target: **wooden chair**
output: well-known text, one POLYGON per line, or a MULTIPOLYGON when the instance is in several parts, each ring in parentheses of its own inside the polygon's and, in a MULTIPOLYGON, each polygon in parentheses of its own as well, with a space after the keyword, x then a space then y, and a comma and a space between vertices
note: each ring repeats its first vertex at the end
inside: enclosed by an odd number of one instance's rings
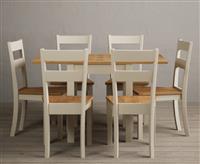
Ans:
MULTIPOLYGON (((88 50, 47 50, 41 49, 40 53, 41 55, 41 60, 42 74, 44 93, 44 125, 45 147, 45 157, 48 158, 50 157, 50 115, 80 115, 80 140, 81 154, 81 158, 85 158, 85 123, 86 111, 88 110, 90 116, 91 116, 91 111, 93 96, 86 96, 87 84, 88 62, 88 50), (73 83, 77 81, 81 81, 82 85, 82 89, 81 96, 72 96, 68 95, 60 96, 49 96, 48 83, 51 82, 58 82, 73 83), (83 61, 83 65, 82 69, 78 70, 48 70, 46 66, 48 60, 60 62, 58 61, 71 61, 69 60, 78 61, 83 61)), ((92 132, 90 118, 92 117, 88 117, 87 126, 87 138, 91 138, 92 132)))
MULTIPOLYGON (((63 46, 70 45, 80 45, 87 46, 84 48, 87 48, 89 53, 90 54, 91 54, 92 44, 92 35, 58 35, 56 36, 57 42, 57 50, 65 49, 61 47, 63 46)), ((87 85, 87 95, 93 95, 93 87, 94 83, 89 77, 89 75, 88 74, 87 85)), ((75 117, 71 117, 70 115, 67 120, 67 126, 70 125, 71 127, 72 123, 73 122, 74 122, 74 126, 72 128, 70 127, 66 128, 69 130, 67 131, 74 129, 77 125, 77 118, 75 117)), ((61 140, 63 136, 63 116, 58 116, 58 122, 60 131, 58 135, 61 140)), ((77 95, 77 92, 82 90, 82 84, 79 80, 79 82, 76 82, 74 86, 75 95, 77 95)), ((66 85, 66 83, 56 82, 52 82, 53 86, 56 85, 62 85, 60 86, 66 85)), ((73 143, 74 141, 74 137, 72 136, 67 138, 69 143, 73 143)), ((73 65, 67 65, 67 69, 71 70, 73 69, 73 65)), ((60 64, 58 64, 58 70, 62 70, 62 65, 60 64)), ((74 133, 73 131, 72 133, 74 133)))
MULTIPOLYGON (((136 49, 143 50, 144 39, 144 35, 110 35, 108 36, 109 44, 109 53, 111 53, 112 48, 117 45, 128 45, 135 46, 139 47, 136 49)), ((133 117, 129 117, 123 116, 123 125, 126 129, 126 141, 129 142, 132 140, 130 136, 131 136, 133 130, 131 130, 132 128, 128 125, 130 124, 129 121, 133 122, 134 124, 134 120, 133 117)), ((137 119, 138 125, 138 138, 141 139, 143 138, 143 132, 142 134, 143 124, 143 117, 142 115, 138 115, 137 119)), ((111 79, 105 82, 106 86, 106 95, 112 95, 112 81, 111 79)), ((129 86, 123 85, 126 83, 118 81, 120 82, 117 83, 118 87, 117 87, 119 91, 123 91, 123 95, 127 95, 126 91, 129 90, 125 88, 129 86)), ((134 82, 133 86, 144 86, 149 84, 146 82, 142 82, 134 82)), ((126 69, 133 69, 133 65, 126 65, 126 69)), ((139 69, 141 72, 142 68, 142 64, 139 64, 139 69)))
POLYGON ((136 50, 138 51, 130 50, 127 51, 123 50, 115 50, 113 49, 111 53, 112 57, 112 72, 111 74, 113 90, 113 96, 106 96, 107 102, 107 118, 108 134, 107 132, 108 138, 108 144, 112 144, 112 114, 114 118, 114 157, 119 158, 119 115, 147 114, 151 118, 149 123, 150 127, 150 154, 151 158, 154 158, 154 154, 155 124, 155 94, 156 85, 157 71, 158 58, 159 52, 158 50, 136 50), (117 83, 119 81, 128 82, 138 82, 142 81, 147 82, 151 84, 151 92, 150 96, 118 96, 117 83), (118 70, 117 67, 116 62, 122 62, 127 60, 131 61, 144 61, 142 60, 152 61, 153 69, 151 70, 118 70))
MULTIPOLYGON (((61 50, 62 49, 61 46, 64 45, 86 45, 90 55, 91 53, 92 37, 92 35, 57 35, 57 50, 61 50)), ((92 95, 93 93, 93 88, 94 82, 90 79, 88 77, 87 82, 87 87, 88 87, 87 91, 87 95, 92 95)), ((77 95, 77 91, 80 90, 81 90, 81 86, 82 86, 81 82, 76 82, 75 85, 75 92, 77 95)), ((67 69, 73 69, 73 65, 69 65, 68 64, 67 69)), ((62 67, 60 63, 58 66, 59 71, 60 70, 62 70, 62 67)), ((60 84, 62 83, 57 83, 60 84)))
MULTIPOLYGON (((23 41, 21 40, 20 40, 12 42, 8 42, 8 46, 10 62, 11 66, 12 83, 13 91, 13 115, 10 136, 15 136, 17 127, 19 108, 19 101, 21 101, 21 114, 19 126, 19 131, 22 131, 24 127, 25 116, 26 112, 27 105, 27 101, 41 101, 42 103, 43 97, 43 91, 42 87, 28 87, 27 79, 26 64, 24 50, 23 45, 23 41), (21 84, 19 84, 19 82, 17 78, 18 76, 17 72, 20 71, 21 73, 21 84), (18 58, 14 57, 16 52, 18 52, 19 57, 18 58), (21 85, 20 89, 19 85, 21 85)), ((52 95, 58 95, 62 94, 66 92, 63 87, 52 87, 50 88, 49 88, 51 96, 52 95)))
MULTIPOLYGON (((188 41, 185 41, 181 39, 179 39, 177 45, 176 57, 174 69, 173 82, 173 86, 171 87, 157 87, 156 90, 156 100, 159 101, 169 101, 173 100, 174 116, 176 128, 179 131, 181 131, 181 125, 179 115, 179 100, 181 100, 182 107, 181 109, 183 118, 183 122, 185 133, 188 137, 189 133, 189 128, 187 114, 187 98, 188 80, 190 63, 193 43, 188 41), (179 80, 179 73, 180 69, 184 69, 183 82, 182 87, 180 87, 179 80), (184 59, 182 55, 186 55, 186 59, 184 59)), ((145 96, 150 94, 150 88, 148 87, 138 87, 138 86, 134 88, 134 93, 139 94, 137 95, 145 96)))
MULTIPOLYGON (((109 53, 111 53, 111 49, 114 48, 114 45, 134 45, 139 46, 138 50, 143 50, 144 35, 127 35, 110 35, 108 36, 109 44, 109 53)), ((110 78, 109 80, 105 82, 106 86, 106 94, 108 95, 112 95, 112 81, 110 78)), ((118 90, 120 90, 124 92, 125 95, 125 85, 124 87, 123 82, 119 82, 117 83, 118 87, 118 90)), ((143 82, 139 82, 134 84, 135 85, 141 85, 143 86, 148 84, 143 82)), ((133 65, 127 65, 126 68, 129 69, 133 69, 133 65)), ((142 70, 142 64, 139 65, 139 70, 142 70)))

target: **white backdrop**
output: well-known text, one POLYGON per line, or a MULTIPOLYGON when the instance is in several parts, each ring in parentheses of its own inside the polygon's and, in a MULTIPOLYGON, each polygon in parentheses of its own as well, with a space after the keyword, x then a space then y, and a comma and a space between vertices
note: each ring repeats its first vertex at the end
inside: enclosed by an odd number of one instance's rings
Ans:
MULTIPOLYGON (((41 85, 41 80, 40 65, 31 65, 31 60, 38 54, 40 48, 52 49, 56 48, 56 34, 64 34, 68 35, 79 34, 93 34, 92 52, 106 52, 108 48, 107 34, 130 34, 135 35, 140 34, 144 34, 145 38, 144 43, 144 48, 159 48, 161 53, 169 60, 169 65, 159 65, 158 82, 159 85, 166 85, 170 86, 172 82, 173 66, 174 64, 177 38, 182 38, 188 40, 192 40, 194 43, 189 81, 189 92, 188 101, 193 102, 199 102, 199 84, 198 80, 199 74, 199 24, 198 1, 183 2, 163 1, 158 2, 154 1, 149 2, 127 1, 75 1, 61 2, 52 1, 40 2, 40 0, 31 0, 23 1, 17 0, 13 1, 9 0, 5 0, 1 2, 1 15, 0 19, 1 27, 1 74, 0 78, 1 102, 12 102, 12 88, 9 58, 8 59, 7 41, 13 41, 22 38, 24 41, 24 46, 27 63, 29 86, 36 86, 41 85)), ((94 93, 97 101, 104 101, 105 93, 105 87, 104 83, 108 76, 91 76, 95 81, 95 86, 94 93)))

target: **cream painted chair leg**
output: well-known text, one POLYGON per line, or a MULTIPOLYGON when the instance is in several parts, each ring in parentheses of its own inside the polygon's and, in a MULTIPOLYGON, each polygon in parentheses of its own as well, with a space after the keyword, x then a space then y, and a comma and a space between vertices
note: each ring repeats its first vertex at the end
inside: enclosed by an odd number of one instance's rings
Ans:
POLYGON ((24 128, 24 124, 26 115, 27 105, 27 101, 25 100, 26 101, 22 101, 21 104, 21 116, 19 126, 19 131, 22 131, 24 128))
POLYGON ((14 96, 14 98, 13 102, 14 100, 13 105, 13 115, 11 128, 10 135, 11 137, 15 136, 17 124, 18 116, 19 111, 18 113, 19 107, 18 96, 14 96))
POLYGON ((180 115, 179 114, 179 107, 178 100, 173 100, 173 107, 174 111, 175 125, 177 130, 180 131, 181 131, 180 115))
POLYGON ((187 113, 187 102, 186 101, 187 99, 183 97, 182 102, 182 110, 183 122, 185 134, 187 136, 191 135, 188 133, 190 133, 189 130, 188 118, 187 113))
MULTIPOLYGON (((114 114, 114 156, 115 158, 119 158, 119 118, 118 113, 116 109, 113 110, 114 114)), ((114 108, 116 108, 115 106, 114 108)))
POLYGON ((58 133, 58 137, 61 141, 63 138, 63 134, 64 136, 63 131, 63 127, 64 129, 63 124, 63 115, 59 115, 58 117, 57 115, 57 125, 58 133))
POLYGON ((127 120, 126 121, 126 142, 131 142, 133 137, 133 116, 131 115, 123 115, 123 119, 127 120))
POLYGON ((75 127, 74 120, 74 116, 72 115, 68 115, 67 118, 66 123, 67 121, 67 126, 66 124, 67 130, 67 142, 70 143, 74 143, 75 141, 75 134, 74 136, 75 132, 75 128, 73 127, 75 127))
POLYGON ((107 100, 107 144, 109 145, 113 143, 112 138, 112 118, 113 120, 112 113, 112 106, 107 100))
POLYGON ((83 158, 84 160, 85 156, 85 111, 81 116, 81 124, 80 129, 81 127, 80 132, 81 132, 80 136, 80 140, 81 154, 81 158, 83 158))
POLYGON ((87 119, 87 129, 86 127, 87 131, 87 143, 88 147, 90 145, 92 145, 92 128, 93 120, 92 122, 93 118, 92 116, 93 114, 93 106, 92 108, 93 104, 90 109, 87 110, 87 115, 86 113, 87 119))
POLYGON ((143 140, 143 121, 144 119, 142 114, 139 114, 138 117, 138 138, 139 140, 143 140))
MULTIPOLYGON (((90 110, 89 108, 87 111, 87 115, 86 113, 87 117, 87 129, 86 127, 87 131, 87 143, 88 147, 90 145, 92 145, 92 124, 93 116, 92 118, 93 112, 93 102, 90 110)), ((93 94, 93 87, 92 85, 88 85, 87 88, 87 95, 88 95, 92 96, 93 94)))
POLYGON ((45 116, 44 117, 45 121, 44 122, 44 136, 45 150, 45 158, 49 158, 50 156, 50 117, 51 116, 47 115, 45 116))
POLYGON ((152 116, 151 115, 150 122, 149 132, 150 134, 149 138, 150 140, 150 158, 152 158, 153 159, 155 155, 155 149, 154 151, 155 147, 154 149, 155 145, 155 118, 152 116))

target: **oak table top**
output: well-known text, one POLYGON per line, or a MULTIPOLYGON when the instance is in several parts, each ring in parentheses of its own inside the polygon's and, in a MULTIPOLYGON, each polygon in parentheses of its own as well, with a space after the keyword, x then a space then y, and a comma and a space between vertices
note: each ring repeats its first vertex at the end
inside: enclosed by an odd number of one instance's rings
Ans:
MULTIPOLYGON (((110 65, 111 63, 111 55, 107 53, 93 53, 89 55, 88 64, 91 65, 110 65)), ((118 62, 119 65, 137 64, 150 64, 153 62, 149 61, 140 61, 142 62, 138 61, 137 62, 131 61, 125 61, 121 62, 118 62)), ((68 64, 81 65, 84 63, 77 61, 69 61, 65 62, 63 61, 55 62, 49 61, 48 64, 68 64)), ((158 63, 161 64, 167 64, 168 62, 167 60, 163 55, 159 54, 159 56, 158 63)), ((38 54, 32 61, 33 64, 40 64, 40 57, 38 54)))

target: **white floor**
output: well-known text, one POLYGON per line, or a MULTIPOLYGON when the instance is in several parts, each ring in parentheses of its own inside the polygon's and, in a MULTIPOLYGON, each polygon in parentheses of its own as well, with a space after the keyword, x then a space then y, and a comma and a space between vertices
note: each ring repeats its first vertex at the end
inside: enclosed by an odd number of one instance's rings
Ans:
POLYGON ((94 117, 93 140, 93 145, 86 148, 86 160, 80 160, 79 143, 79 129, 76 130, 76 140, 75 144, 67 144, 65 138, 61 141, 56 139, 56 127, 52 125, 51 136, 52 143, 51 146, 51 158, 47 160, 43 158, 44 151, 42 131, 42 109, 41 104, 29 103, 25 129, 22 133, 18 133, 16 137, 9 137, 9 133, 12 113, 12 104, 1 105, 0 112, 0 164, 17 163, 95 163, 133 163, 146 164, 150 163, 165 164, 169 163, 174 164, 196 164, 200 163, 200 108, 196 106, 189 106, 188 110, 189 116, 189 120, 191 131, 191 137, 185 137, 182 132, 177 132, 174 128, 172 105, 170 103, 158 104, 157 111, 157 121, 156 144, 156 155, 154 160, 148 158, 148 127, 145 127, 145 136, 144 141, 139 141, 135 139, 130 143, 124 143, 124 129, 121 127, 120 134, 120 158, 115 160, 112 156, 113 152, 113 146, 106 146, 106 124, 105 105, 101 103, 95 104, 94 117))

